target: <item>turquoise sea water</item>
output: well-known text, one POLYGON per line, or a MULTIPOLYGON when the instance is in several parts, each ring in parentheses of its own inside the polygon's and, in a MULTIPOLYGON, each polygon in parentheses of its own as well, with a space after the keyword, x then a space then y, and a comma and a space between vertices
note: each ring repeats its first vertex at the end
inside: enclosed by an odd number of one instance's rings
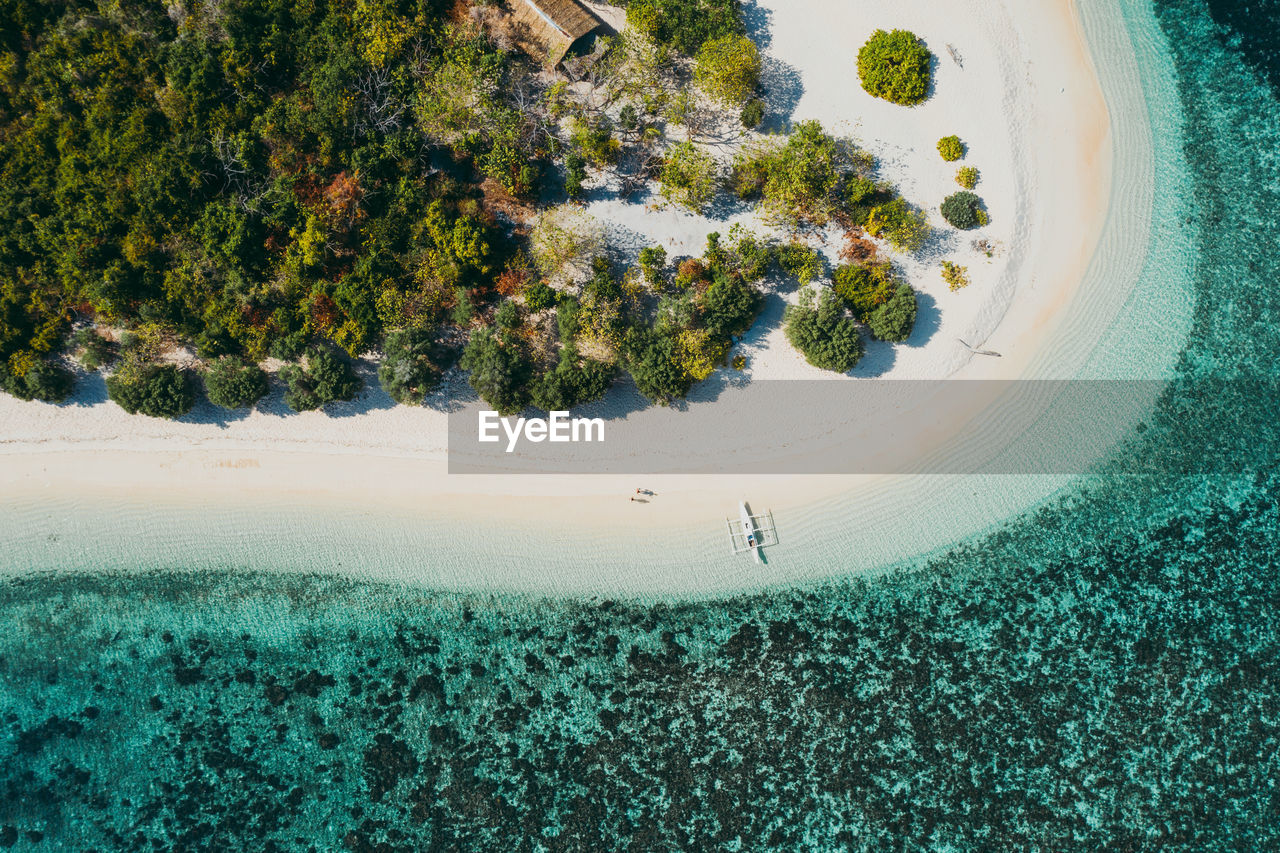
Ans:
POLYGON ((1125 0, 1133 31, 1161 39, 1160 51, 1137 50, 1145 74, 1172 74, 1180 100, 1181 135, 1154 141, 1177 150, 1188 174, 1156 178, 1180 218, 1156 223, 1156 248, 1192 271, 1192 331, 1176 360, 1177 378, 1153 415, 1107 468, 1019 520, 932 558, 921 570, 709 602, 650 605, 448 595, 301 573, 50 574, 5 580, 0 596, 0 846, 38 850, 771 850, 908 849, 947 850, 1266 850, 1280 846, 1280 428, 1275 396, 1265 391, 1280 352, 1280 289, 1274 269, 1280 242, 1280 100, 1276 50, 1261 34, 1280 32, 1280 4, 1170 1, 1151 7, 1125 0))

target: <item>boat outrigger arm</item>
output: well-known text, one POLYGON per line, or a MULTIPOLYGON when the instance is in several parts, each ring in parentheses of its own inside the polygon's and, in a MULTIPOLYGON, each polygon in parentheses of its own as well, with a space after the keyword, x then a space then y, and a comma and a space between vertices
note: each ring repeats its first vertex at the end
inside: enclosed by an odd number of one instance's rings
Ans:
POLYGON ((778 544, 775 526, 771 512, 760 514, 751 514, 746 501, 741 501, 739 519, 726 519, 730 540, 732 554, 750 552, 757 562, 761 562, 760 547, 778 544))

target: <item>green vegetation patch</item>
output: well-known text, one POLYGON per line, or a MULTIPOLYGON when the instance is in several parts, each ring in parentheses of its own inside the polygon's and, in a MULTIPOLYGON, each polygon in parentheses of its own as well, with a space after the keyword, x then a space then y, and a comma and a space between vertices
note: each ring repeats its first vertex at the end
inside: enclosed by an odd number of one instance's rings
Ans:
POLYGON ((830 136, 818 121, 804 121, 796 124, 791 134, 782 141, 768 140, 735 155, 730 184, 735 193, 742 199, 760 198, 771 219, 793 226, 826 224, 831 219, 850 215, 855 199, 862 200, 873 163, 872 158, 848 140, 830 136))
POLYGON ((363 381, 348 362, 328 349, 318 347, 307 351, 305 364, 291 364, 282 368, 279 375, 286 382, 285 403, 292 409, 299 412, 318 409, 331 402, 349 400, 356 396, 363 386, 363 381))
POLYGON ((707 96, 727 107, 740 108, 745 106, 757 89, 761 71, 761 58, 756 45, 747 37, 733 35, 706 41, 697 53, 694 78, 698 85, 707 96))
POLYGON ((842 265, 833 273, 833 289, 857 319, 866 325, 876 339, 893 342, 905 341, 912 332, 917 312, 917 299, 915 291, 903 281, 889 263, 873 263, 842 265))
POLYGON ((195 383, 192 374, 176 365, 139 362, 131 359, 125 361, 120 368, 107 377, 106 386, 109 398, 130 414, 141 414, 153 417, 170 419, 180 417, 191 410, 196 400, 195 383))
POLYGON ((937 149, 942 159, 948 162, 952 162, 958 160, 964 156, 965 150, 965 146, 958 136, 952 135, 938 139, 937 149))
POLYGON ((816 295, 811 287, 801 291, 799 304, 788 307, 784 317, 786 338, 815 367, 842 373, 850 371, 863 356, 864 347, 856 325, 846 314, 840 298, 830 290, 824 289, 816 295))
POLYGON ((967 190, 971 190, 975 188, 979 180, 980 174, 977 168, 969 166, 959 168, 956 175, 956 182, 962 187, 967 190))
POLYGON ((627 5, 627 23, 658 44, 670 47, 691 57, 708 41, 734 35, 740 35, 743 31, 738 0, 632 0, 627 5))
POLYGON ((660 175, 660 192, 663 197, 695 212, 701 211, 711 200, 717 187, 718 166, 714 158, 691 142, 685 141, 668 150, 660 175))
POLYGON ((203 376, 207 398, 214 404, 227 409, 246 408, 255 405, 268 391, 267 374, 256 364, 248 363, 236 356, 224 356, 213 363, 203 376))
POLYGON ((984 212, 981 207, 981 199, 974 193, 967 191, 960 191, 949 196, 942 202, 940 210, 945 220, 954 227, 963 230, 971 229, 984 224, 984 212))
POLYGON ((858 74, 865 92, 899 105, 912 106, 927 100, 931 83, 931 53, 921 40, 912 33, 904 30, 876 30, 859 51, 857 61, 858 74))

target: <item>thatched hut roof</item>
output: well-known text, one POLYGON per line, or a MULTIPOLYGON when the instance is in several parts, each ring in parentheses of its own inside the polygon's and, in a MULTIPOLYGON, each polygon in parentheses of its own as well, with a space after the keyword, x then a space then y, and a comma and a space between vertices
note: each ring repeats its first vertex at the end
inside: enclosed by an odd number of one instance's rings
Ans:
POLYGON ((511 7, 516 39, 522 49, 551 66, 558 65, 575 41, 599 28, 602 22, 576 0, 509 0, 511 7))

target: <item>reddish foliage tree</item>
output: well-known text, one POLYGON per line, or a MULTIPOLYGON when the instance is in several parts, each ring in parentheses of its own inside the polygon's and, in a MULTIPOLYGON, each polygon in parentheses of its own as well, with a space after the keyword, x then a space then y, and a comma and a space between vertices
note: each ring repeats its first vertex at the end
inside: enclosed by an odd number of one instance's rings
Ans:
POLYGON ((677 274, 679 278, 688 280, 692 282, 701 282, 706 280, 707 276, 707 269, 700 259, 690 258, 681 262, 677 269, 677 274))
POLYGON ((530 277, 528 269, 508 267, 495 278, 494 286, 498 293, 507 297, 515 296, 522 292, 530 277))
POLYGON ((316 293, 311 296, 310 309, 310 314, 313 326, 320 331, 328 330, 337 320, 340 312, 335 302, 324 293, 316 293))
POLYGON ((875 244, 870 240, 864 237, 860 229, 847 231, 844 245, 840 251, 839 257, 847 263, 863 264, 874 260, 878 254, 875 244))
POLYGON ((344 171, 337 174, 324 192, 324 196, 335 218, 335 222, 345 229, 349 229, 364 216, 361 206, 364 192, 360 182, 358 173, 350 175, 344 171))

